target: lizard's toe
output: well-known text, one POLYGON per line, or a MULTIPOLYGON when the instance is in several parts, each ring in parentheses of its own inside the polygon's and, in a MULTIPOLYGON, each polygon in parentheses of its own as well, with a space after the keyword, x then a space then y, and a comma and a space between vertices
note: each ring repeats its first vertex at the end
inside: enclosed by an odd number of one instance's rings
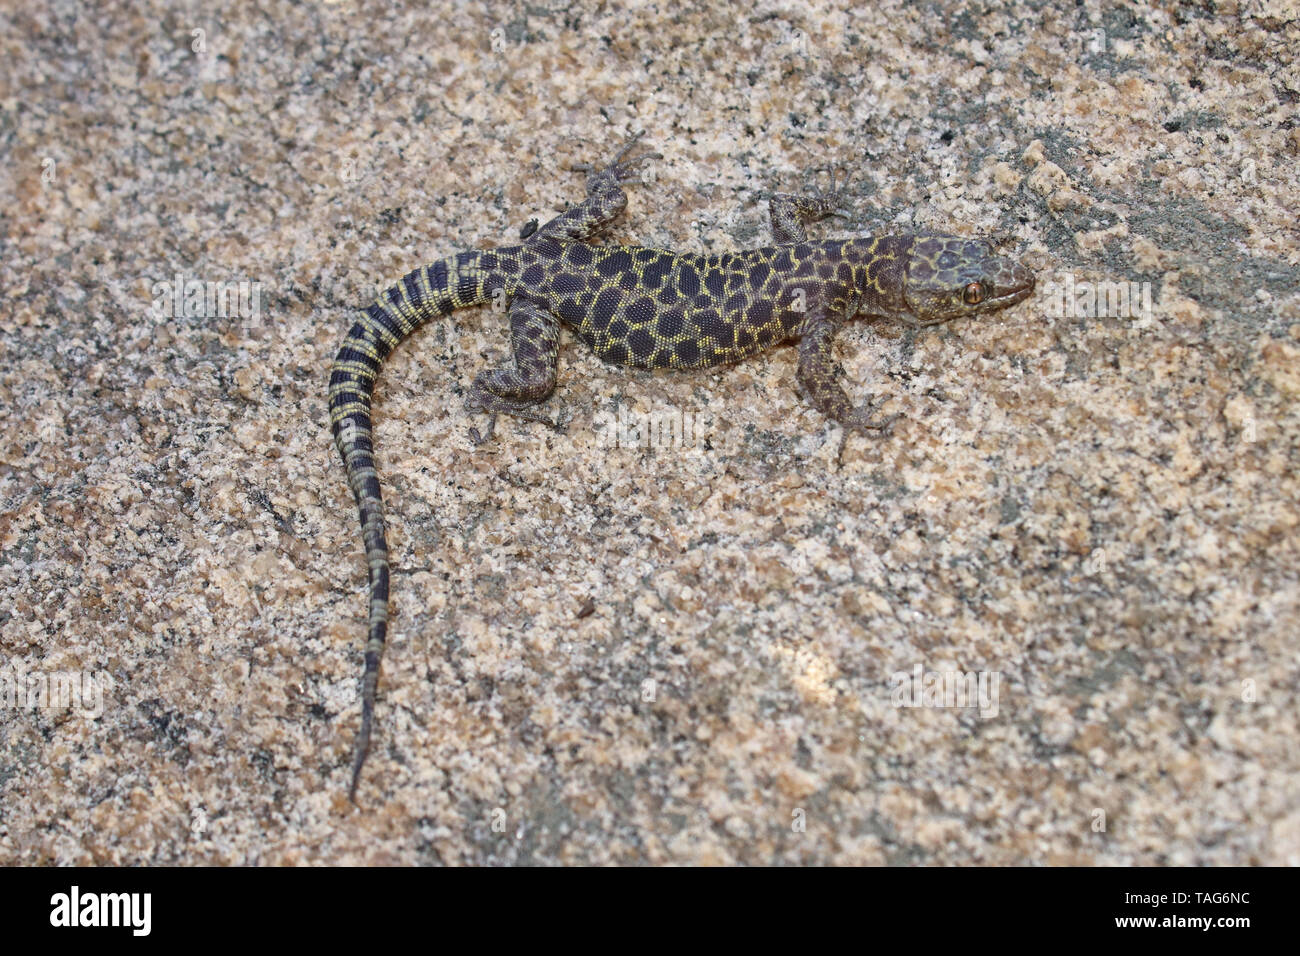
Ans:
POLYGON ((613 159, 611 165, 616 165, 621 162, 636 145, 640 139, 644 136, 646 130, 642 130, 629 136, 613 159))
POLYGON ((640 176, 636 172, 636 167, 646 162, 664 158, 660 152, 650 152, 629 158, 629 154, 644 134, 644 130, 629 137, 611 161, 601 168, 589 163, 577 163, 570 166, 572 170, 587 173, 587 191, 589 195, 607 188, 636 184, 644 184, 640 176))
POLYGON ((493 437, 496 421, 498 417, 496 413, 491 413, 485 433, 480 433, 477 427, 471 426, 468 430, 468 436, 472 444, 477 447, 489 442, 493 437))
POLYGON ((853 413, 845 425, 846 432, 851 430, 866 434, 872 434, 877 437, 885 437, 892 433, 892 424, 901 417, 901 412, 878 419, 873 419, 876 409, 880 403, 874 399, 869 399, 854 409, 853 413))

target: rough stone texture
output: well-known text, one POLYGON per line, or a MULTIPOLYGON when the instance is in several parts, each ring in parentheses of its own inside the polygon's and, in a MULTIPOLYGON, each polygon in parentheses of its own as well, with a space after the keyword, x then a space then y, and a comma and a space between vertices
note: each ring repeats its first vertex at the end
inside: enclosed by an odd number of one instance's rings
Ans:
POLYGON ((1151 10, 1095 4, 887 3, 837 11, 799 1, 701 7, 672 2, 515 7, 314 3, 50 3, 2 13, 0 616, 8 703, 0 712, 0 863, 1300 863, 1297 396, 1300 391, 1300 83, 1297 3, 1216 2, 1151 10), (345 801, 366 605, 357 520, 325 423, 326 371, 355 306, 407 269, 460 248, 503 243, 582 194, 572 163, 604 158, 630 129, 665 154, 615 235, 648 244, 718 252, 767 241, 760 189, 795 186, 802 168, 848 165, 862 228, 1007 234, 1041 280, 1035 297, 1005 314, 922 332, 863 322, 844 335, 839 353, 854 390, 905 414, 891 438, 851 439, 837 467, 838 434, 794 393, 792 349, 703 375, 629 373, 566 345, 554 406, 572 417, 563 433, 506 421, 491 448, 472 448, 460 399, 473 374, 506 346, 503 319, 485 308, 430 325, 392 357, 380 381, 376 417, 395 563, 394 622, 361 810, 345 801), (998 710, 895 706, 896 671, 996 672, 998 710), (1049 281, 1149 283, 1151 310, 1134 318, 1053 315, 1049 281), (710 439, 648 451, 609 447, 614 407, 684 416, 710 439), (260 282, 260 316, 173 313, 161 282, 260 282), (65 676, 108 682, 97 716, 16 693, 65 676))

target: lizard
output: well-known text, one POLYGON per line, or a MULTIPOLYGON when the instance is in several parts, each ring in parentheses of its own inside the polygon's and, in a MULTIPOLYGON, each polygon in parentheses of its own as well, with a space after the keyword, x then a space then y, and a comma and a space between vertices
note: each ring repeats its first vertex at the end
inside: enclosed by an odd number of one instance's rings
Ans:
POLYGON ((510 360, 476 374, 465 401, 466 411, 488 414, 486 433, 468 429, 475 446, 491 439, 499 413, 559 427, 538 408, 554 391, 561 327, 568 326, 601 360, 644 369, 700 369, 735 362, 790 340, 798 344, 796 383, 813 406, 843 428, 840 449, 850 433, 885 435, 896 417, 875 418, 872 400, 855 406, 841 385, 831 351, 838 328, 854 316, 890 318, 921 327, 1002 309, 1024 300, 1033 291, 1034 277, 1023 265, 997 254, 998 242, 940 234, 869 235, 843 240, 809 241, 804 224, 844 213, 832 170, 829 189, 810 195, 777 193, 767 196, 773 246, 723 254, 701 255, 627 245, 593 244, 627 206, 626 185, 644 185, 637 167, 662 155, 651 152, 630 156, 641 134, 636 134, 602 167, 581 163, 570 168, 586 173, 586 198, 539 228, 530 221, 519 244, 451 255, 411 271, 360 310, 331 367, 328 404, 332 431, 360 517, 369 578, 369 612, 361 690, 361 724, 354 751, 349 798, 353 802, 370 746, 380 664, 388 631, 389 563, 380 487, 375 466, 371 411, 374 386, 385 358, 428 319, 504 298, 510 333, 510 360))

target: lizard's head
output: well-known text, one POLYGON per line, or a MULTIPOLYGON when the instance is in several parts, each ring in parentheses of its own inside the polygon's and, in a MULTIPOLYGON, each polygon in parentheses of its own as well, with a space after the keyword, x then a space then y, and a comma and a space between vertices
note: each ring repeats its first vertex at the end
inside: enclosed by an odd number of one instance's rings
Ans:
POLYGON ((904 295, 909 321, 921 326, 933 325, 950 319, 995 311, 1024 300, 1033 292, 1034 276, 1021 264, 997 255, 995 243, 982 239, 969 239, 952 236, 923 236, 916 238, 906 257, 904 295))

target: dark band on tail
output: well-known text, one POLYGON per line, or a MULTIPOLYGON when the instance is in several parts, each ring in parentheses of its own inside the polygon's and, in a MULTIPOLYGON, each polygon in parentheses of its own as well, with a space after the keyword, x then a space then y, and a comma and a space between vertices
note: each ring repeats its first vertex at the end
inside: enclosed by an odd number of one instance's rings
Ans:
POLYGON ((361 693, 362 712, 348 797, 355 802, 355 792, 369 749, 379 669, 385 643, 388 616, 389 566, 381 493, 373 457, 374 445, 370 412, 374 386, 383 362, 396 346, 434 315, 448 315, 457 308, 488 302, 488 276, 481 267, 479 253, 463 253, 453 258, 439 260, 410 272, 363 310, 346 337, 331 368, 329 403, 332 431, 359 511, 369 576, 369 615, 361 693))

